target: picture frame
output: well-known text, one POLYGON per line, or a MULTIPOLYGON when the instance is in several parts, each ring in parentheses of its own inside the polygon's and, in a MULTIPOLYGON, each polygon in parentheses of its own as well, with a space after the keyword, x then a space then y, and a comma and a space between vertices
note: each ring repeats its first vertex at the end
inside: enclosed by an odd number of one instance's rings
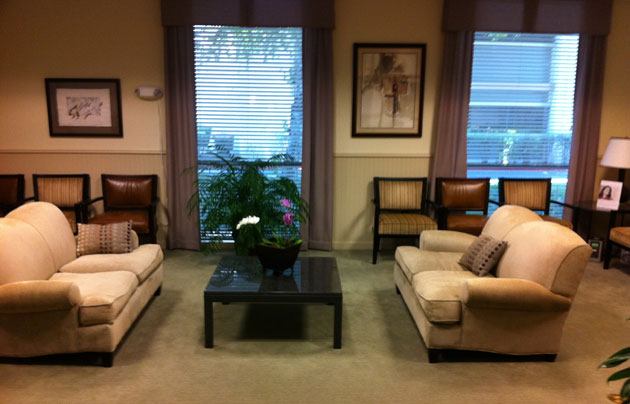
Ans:
POLYGON ((426 56, 426 44, 420 43, 354 43, 353 48, 353 93, 352 116, 352 137, 378 138, 382 137, 417 138, 422 137, 426 56))
POLYGON ((45 78, 45 84, 50 137, 123 137, 122 117, 119 79, 45 78))
POLYGON ((621 196, 623 188, 623 183, 618 181, 601 180, 598 194, 597 205, 596 203, 597 208, 611 210, 618 210, 619 208, 621 196))

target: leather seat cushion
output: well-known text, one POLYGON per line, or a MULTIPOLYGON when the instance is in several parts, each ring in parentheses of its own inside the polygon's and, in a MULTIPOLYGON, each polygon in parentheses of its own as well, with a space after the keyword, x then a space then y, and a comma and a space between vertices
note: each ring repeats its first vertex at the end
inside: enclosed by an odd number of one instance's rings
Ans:
POLYGON ((89 219, 89 224, 107 224, 123 222, 130 220, 132 221, 132 229, 138 233, 145 234, 150 232, 148 211, 132 210, 116 210, 114 211, 108 211, 95 216, 89 219))
POLYGON ((119 271, 124 271, 134 273, 141 284, 163 261, 163 253, 159 245, 155 244, 146 244, 140 246, 130 253, 116 254, 95 254, 82 256, 60 268, 59 272, 82 273, 110 272, 119 271))
POLYGON ((630 247, 630 227, 615 227, 610 230, 610 240, 626 247, 630 247))
POLYGON ((429 271, 463 271, 465 270, 458 262, 463 253, 449 252, 442 252, 422 250, 412 246, 401 246, 396 249, 395 256, 396 261, 411 284, 414 274, 429 271))
POLYGON ((74 234, 77 232, 76 215, 74 211, 62 210, 62 211, 68 222, 74 234))
POLYGON ((468 271, 427 271, 415 275, 413 279, 413 288, 426 317, 430 322, 437 323, 445 323, 450 324, 460 322, 462 315, 462 309, 461 298, 466 280, 477 278, 476 275, 468 271))
POLYGON ((119 314, 125 306, 136 289, 138 285, 137 277, 133 273, 121 271, 116 272, 98 273, 57 273, 52 276, 51 280, 72 282, 78 287, 81 294, 81 303, 79 309, 79 321, 83 326, 99 324, 113 323, 119 314))
POLYGON ((425 230, 433 230, 437 229, 437 224, 430 218, 424 215, 409 213, 381 213, 379 217, 379 234, 387 235, 389 234, 414 235, 418 235, 425 230))
POLYGON ((487 216, 479 215, 451 214, 447 218, 447 229, 449 230, 458 231, 474 235, 479 235, 481 232, 487 220, 487 216))
POLYGON ((573 225, 570 221, 555 217, 547 215, 541 215, 541 218, 545 221, 547 221, 559 224, 566 227, 570 229, 573 229, 573 225))

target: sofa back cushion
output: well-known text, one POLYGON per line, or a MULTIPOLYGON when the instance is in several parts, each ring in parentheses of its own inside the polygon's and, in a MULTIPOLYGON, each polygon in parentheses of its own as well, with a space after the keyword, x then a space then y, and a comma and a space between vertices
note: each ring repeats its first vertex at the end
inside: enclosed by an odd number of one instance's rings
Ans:
POLYGON ((555 223, 540 221, 534 221, 519 224, 505 237, 508 246, 497 268, 497 277, 526 279, 537 283, 556 293, 569 297, 574 296, 576 292, 592 250, 578 235, 571 230, 555 223))
POLYGON ((55 272, 64 265, 76 258, 76 245, 74 236, 70 225, 61 210, 51 203, 43 202, 34 202, 23 205, 9 213, 7 217, 20 220, 32 226, 41 236, 45 241, 53 259, 55 272))
POLYGON ((488 219, 483 229, 481 234, 497 239, 502 240, 517 226, 523 223, 535 221, 543 221, 539 215, 528 209, 520 206, 510 205, 505 205, 498 208, 488 219))
POLYGON ((34 227, 22 221, 3 217, 0 221, 0 285, 16 282, 34 280, 47 280, 56 272, 50 250, 44 239, 34 227))

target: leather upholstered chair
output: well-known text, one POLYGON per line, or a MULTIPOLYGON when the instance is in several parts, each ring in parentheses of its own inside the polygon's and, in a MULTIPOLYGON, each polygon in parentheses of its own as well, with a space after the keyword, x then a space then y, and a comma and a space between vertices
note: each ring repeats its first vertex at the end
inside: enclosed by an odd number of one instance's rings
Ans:
POLYGON ((518 205, 540 213, 541 218, 546 221, 554 222, 572 229, 572 225, 570 221, 555 217, 549 215, 551 202, 566 207, 571 207, 570 205, 551 200, 551 178, 499 178, 499 205, 518 205))
POLYGON ((77 223, 80 222, 80 205, 90 199, 90 178, 88 174, 33 174, 33 183, 34 197, 35 201, 48 202, 57 206, 64 214, 69 223, 73 233, 77 234, 77 223))
POLYGON ((9 212, 24 203, 25 199, 25 185, 24 175, 20 174, 5 174, 0 176, 0 216, 4 216, 9 212))
POLYGON ((437 230, 437 224, 426 214, 427 178, 392 178, 374 177, 373 181, 374 187, 374 199, 375 209, 373 255, 373 264, 376 264, 381 238, 400 238, 419 237, 424 230, 437 230))
POLYGON ((131 221, 133 230, 137 233, 142 242, 156 243, 156 233, 157 229, 156 222, 157 193, 158 179, 157 175, 118 175, 102 174, 102 196, 89 201, 89 205, 102 200, 104 211, 89 218, 87 205, 82 208, 83 222, 98 224, 104 224, 131 221))
POLYGON ((436 180, 436 188, 435 192, 438 229, 458 231, 474 235, 479 235, 484 227, 487 218, 489 198, 489 178, 470 179, 464 178, 450 178, 438 177, 436 180), (469 214, 472 212, 479 212, 479 214, 469 214))

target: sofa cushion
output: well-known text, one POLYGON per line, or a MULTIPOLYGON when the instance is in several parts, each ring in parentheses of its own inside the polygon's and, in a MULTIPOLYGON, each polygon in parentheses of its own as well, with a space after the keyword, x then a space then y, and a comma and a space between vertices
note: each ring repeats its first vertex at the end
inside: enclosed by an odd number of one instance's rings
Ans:
POLYGON ((486 235, 481 235, 471 244, 459 261, 460 264, 472 272, 479 276, 484 276, 492 271, 496 266, 507 246, 506 241, 498 240, 486 235))
POLYGON ((16 282, 38 280, 48 280, 56 271, 51 252, 45 240, 33 226, 20 220, 9 218, 1 218, 0 223, 0 285, 16 282))
POLYGON ((91 254, 128 253, 132 251, 132 238, 131 221, 115 223, 106 225, 88 224, 78 224, 77 249, 77 257, 91 254))
POLYGON ((411 284, 414 274, 427 271, 463 271, 465 270, 458 262, 462 254, 454 252, 441 252, 421 250, 412 246, 401 246, 396 249, 395 256, 396 261, 411 284))
POLYGON ((95 273, 58 273, 52 276, 50 280, 72 282, 77 286, 81 295, 81 301, 79 311, 79 318, 81 325, 89 325, 109 323, 113 323, 116 318, 125 306, 139 284, 137 278, 132 272, 117 271, 119 272, 95 273))
POLYGON ((145 244, 130 253, 120 254, 100 254, 88 255, 80 257, 61 268, 59 272, 80 273, 90 273, 101 272, 122 271, 133 272, 141 283, 159 266, 163 259, 163 254, 159 245, 155 244, 145 244))
POLYGON ((415 275, 413 279, 413 288, 426 317, 430 322, 437 323, 456 323, 461 321, 462 306, 461 300, 465 287, 466 280, 477 278, 476 275, 468 271, 427 271, 415 275))
POLYGON ((59 270, 59 268, 76 258, 76 246, 73 232, 64 214, 55 205, 45 202, 32 202, 21 206, 9 213, 7 217, 23 221, 29 224, 39 233, 46 243, 52 256, 55 270, 59 270))

